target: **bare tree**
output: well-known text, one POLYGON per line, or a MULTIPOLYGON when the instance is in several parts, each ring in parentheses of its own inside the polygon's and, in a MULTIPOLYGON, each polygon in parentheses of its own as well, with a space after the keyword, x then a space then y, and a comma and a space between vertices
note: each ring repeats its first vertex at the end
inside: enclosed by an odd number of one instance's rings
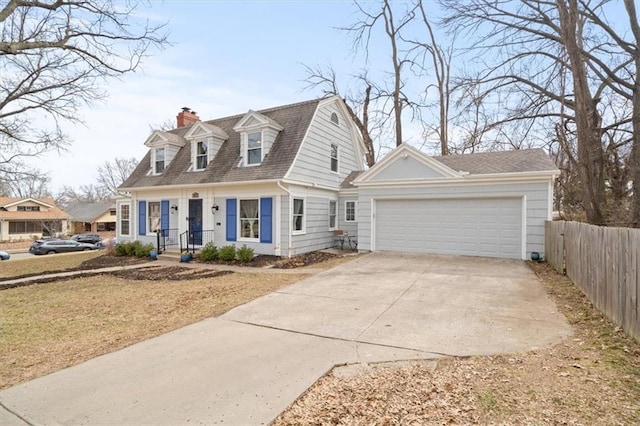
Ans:
POLYGON ((130 158, 118 157, 111 161, 106 161, 98 167, 98 175, 97 182, 102 192, 115 196, 119 194, 117 189, 131 174, 139 162, 133 157, 130 158))
POLYGON ((451 83, 451 68, 454 50, 454 45, 453 41, 446 47, 439 43, 436 37, 422 0, 416 0, 415 5, 422 23, 427 31, 428 36, 426 40, 421 40, 417 38, 410 39, 403 36, 402 39, 414 47, 409 51, 417 53, 418 57, 411 60, 411 64, 419 67, 419 75, 427 74, 432 70, 435 75, 436 82, 425 89, 425 96, 427 96, 430 89, 435 88, 438 96, 435 105, 438 109, 438 125, 430 127, 434 130, 438 137, 441 155, 446 155, 450 154, 449 145, 450 106, 453 93, 451 83))
POLYGON ((24 198, 46 198, 51 197, 50 184, 50 177, 38 170, 31 171, 29 176, 25 176, 25 173, 21 173, 17 176, 13 174, 4 179, 0 179, 0 181, 5 196, 24 198))
POLYGON ((104 81, 139 69, 142 59, 154 48, 161 48, 166 42, 163 25, 156 26, 141 22, 136 10, 140 3, 91 0, 7 0, 0 5, 0 136, 0 173, 9 174, 16 173, 21 168, 11 167, 22 158, 38 156, 47 151, 64 149, 69 141, 60 128, 60 121, 80 122, 78 110, 83 106, 105 97, 104 81))
POLYGON ((372 33, 379 25, 383 26, 385 34, 390 44, 391 60, 392 71, 389 73, 391 77, 391 88, 381 85, 374 85, 378 97, 385 97, 391 101, 390 115, 393 119, 396 146, 400 146, 403 142, 402 129, 402 116, 404 107, 415 107, 415 103, 410 101, 404 90, 406 82, 403 77, 405 69, 410 65, 410 61, 407 57, 407 52, 403 51, 400 45, 402 41, 401 35, 403 28, 413 21, 417 5, 413 5, 399 18, 394 18, 394 12, 390 0, 383 0, 379 10, 372 12, 368 11, 359 3, 355 1, 362 19, 349 26, 340 29, 350 32, 353 37, 353 45, 355 50, 363 49, 368 56, 369 43, 372 33))
POLYGON ((511 1, 472 0, 463 4, 452 0, 441 0, 450 13, 444 22, 459 31, 466 32, 475 38, 474 49, 481 56, 486 67, 479 82, 482 86, 482 93, 503 93, 503 102, 499 107, 504 116, 499 123, 531 120, 548 125, 555 121, 562 123, 563 129, 575 133, 577 146, 577 164, 581 203, 589 223, 604 224, 607 220, 603 207, 605 203, 605 154, 603 137, 605 129, 625 122, 603 123, 612 118, 602 115, 601 99, 609 93, 619 97, 629 92, 629 81, 623 77, 635 74, 629 68, 629 57, 611 41, 613 30, 597 17, 604 15, 603 7, 608 1, 571 0, 543 1, 539 0, 511 1))
POLYGON ((80 185, 78 189, 65 185, 55 198, 56 204, 63 209, 74 203, 85 203, 108 202, 111 198, 109 193, 103 187, 93 184, 80 185))

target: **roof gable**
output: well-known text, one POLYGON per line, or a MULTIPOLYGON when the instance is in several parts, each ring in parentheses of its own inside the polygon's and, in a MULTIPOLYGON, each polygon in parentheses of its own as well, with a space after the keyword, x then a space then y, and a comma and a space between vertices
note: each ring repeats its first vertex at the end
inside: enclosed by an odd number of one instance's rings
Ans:
POLYGON ((452 169, 412 147, 406 144, 403 144, 387 155, 382 161, 377 163, 371 168, 354 180, 355 184, 362 182, 397 181, 407 180, 459 178, 463 176, 463 174, 452 169))
POLYGON ((270 127, 278 131, 282 131, 284 128, 278 123, 274 120, 260 113, 256 112, 250 109, 238 122, 232 129, 237 132, 247 131, 264 127, 270 127))
POLYGON ((185 139, 194 139, 202 137, 207 137, 211 136, 223 140, 227 140, 229 137, 225 131, 219 127, 212 124, 206 123, 199 121, 192 125, 191 127, 184 136, 185 139))
POLYGON ((23 204, 28 203, 33 203, 41 205, 48 208, 53 208, 54 206, 53 202, 49 203, 44 202, 44 201, 29 197, 27 198, 0 197, 0 206, 5 208, 23 204))
POLYGON ((183 138, 173 133, 162 131, 156 130, 148 137, 144 144, 146 146, 150 147, 150 148, 162 146, 168 144, 174 145, 180 147, 184 146, 185 142, 183 138))

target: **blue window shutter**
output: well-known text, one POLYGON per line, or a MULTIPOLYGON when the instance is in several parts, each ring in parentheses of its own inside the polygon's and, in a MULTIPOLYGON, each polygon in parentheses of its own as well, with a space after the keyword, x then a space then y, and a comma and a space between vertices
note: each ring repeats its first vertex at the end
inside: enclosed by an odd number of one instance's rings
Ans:
POLYGON ((169 200, 162 200, 161 203, 161 229, 166 231, 169 227, 169 200))
POLYGON ((233 198, 228 198, 230 199, 226 199, 226 241, 237 241, 237 199, 233 198))
POLYGON ((260 198, 260 241, 262 243, 272 243, 272 198, 260 198))
POLYGON ((146 201, 139 201, 138 210, 138 217, 139 215, 138 225, 139 235, 146 235, 146 201))

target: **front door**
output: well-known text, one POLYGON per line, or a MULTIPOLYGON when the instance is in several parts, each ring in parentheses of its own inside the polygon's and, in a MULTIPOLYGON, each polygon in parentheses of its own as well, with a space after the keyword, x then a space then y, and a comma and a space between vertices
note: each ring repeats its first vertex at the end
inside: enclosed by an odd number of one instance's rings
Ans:
POLYGON ((202 199, 189 199, 189 244, 194 245, 202 245, 202 221, 203 207, 202 199))

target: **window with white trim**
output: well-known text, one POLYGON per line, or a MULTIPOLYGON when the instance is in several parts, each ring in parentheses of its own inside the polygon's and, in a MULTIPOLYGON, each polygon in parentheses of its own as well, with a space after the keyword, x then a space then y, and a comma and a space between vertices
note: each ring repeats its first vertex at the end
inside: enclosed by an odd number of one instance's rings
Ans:
POLYGON ((239 214, 240 238, 244 239, 259 240, 259 231, 260 227, 259 218, 259 199, 246 199, 242 200, 239 200, 239 214))
POLYGON ((305 211, 304 203, 304 199, 300 198, 293 198, 293 233, 305 233, 305 218, 304 209, 305 211))
POLYGON ((147 231, 148 233, 152 232, 156 232, 160 227, 160 202, 148 202, 147 204, 148 208, 148 212, 147 216, 148 220, 147 231))
POLYGON ((156 174, 162 174, 165 168, 165 148, 155 148, 155 154, 154 173, 156 174))
POLYGON ((130 235, 130 204, 120 204, 120 235, 130 235))
POLYGON ((330 161, 330 165, 331 171, 336 172, 338 172, 338 145, 336 144, 331 144, 330 161))
POLYGON ((336 227, 337 219, 337 202, 333 200, 329 200, 329 229, 333 231, 336 227))
POLYGON ((195 143, 195 170, 204 170, 207 166, 208 162, 208 158, 209 144, 207 141, 203 141, 195 143))
POLYGON ((262 159, 262 132, 257 132, 253 133, 247 133, 247 142, 246 165, 256 165, 261 163, 262 159))
POLYGON ((354 201, 346 201, 345 204, 345 221, 348 222, 352 222, 356 221, 356 202, 354 201))
POLYGON ((333 124, 338 125, 339 125, 339 120, 338 116, 336 112, 333 112, 330 117, 330 120, 333 124))

